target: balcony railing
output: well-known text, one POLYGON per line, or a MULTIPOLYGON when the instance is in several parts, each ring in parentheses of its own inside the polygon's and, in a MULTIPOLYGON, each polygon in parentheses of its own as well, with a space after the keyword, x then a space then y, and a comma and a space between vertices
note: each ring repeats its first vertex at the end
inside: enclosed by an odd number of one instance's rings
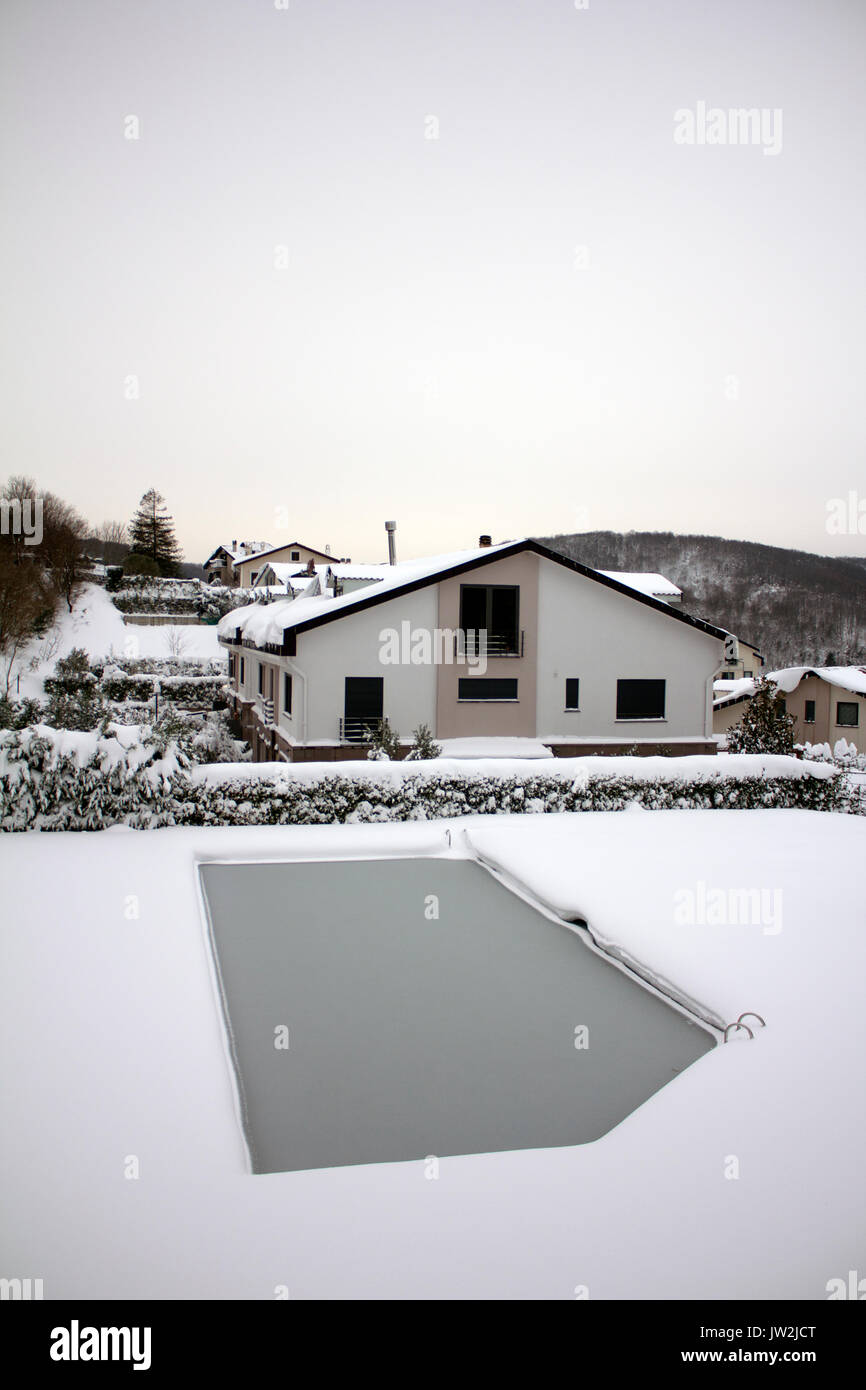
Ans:
POLYGON ((489 658, 514 657, 524 657, 525 635, 524 629, 517 632, 497 633, 484 629, 467 629, 458 631, 454 636, 455 659, 477 659, 480 655, 489 658))
POLYGON ((379 717, 352 716, 339 718, 339 738, 341 743, 363 743, 369 741, 369 732, 378 732, 384 720, 379 717))

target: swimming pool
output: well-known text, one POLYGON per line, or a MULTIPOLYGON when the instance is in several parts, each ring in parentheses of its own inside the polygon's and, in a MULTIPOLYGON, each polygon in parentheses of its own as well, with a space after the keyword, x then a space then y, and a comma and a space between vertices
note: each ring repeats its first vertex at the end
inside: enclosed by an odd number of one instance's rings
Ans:
POLYGON ((472 860, 428 858, 277 863, 208 863, 199 869, 240 1111, 253 1173, 264 1173, 586 1143, 597 1140, 717 1042, 710 1030, 601 953, 582 930, 537 909, 472 860))

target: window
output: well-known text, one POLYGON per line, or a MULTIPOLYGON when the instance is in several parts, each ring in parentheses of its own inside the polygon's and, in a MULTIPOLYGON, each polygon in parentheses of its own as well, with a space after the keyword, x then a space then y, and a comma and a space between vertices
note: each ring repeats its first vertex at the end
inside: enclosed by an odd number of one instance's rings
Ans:
POLYGON ((750 670, 744 670, 744 677, 749 678, 753 678, 753 670, 749 669, 750 670))
POLYGON ((815 700, 806 700, 805 703, 804 722, 810 724, 815 723, 816 704, 815 700))
POLYGON ((264 695, 265 683, 265 668, 263 664, 259 662, 258 669, 258 691, 260 695, 264 695))
POLYGON ((491 656, 520 655, 518 624, 519 596, 519 586, 505 586, 461 585, 460 596, 460 627, 465 632, 487 631, 487 654, 491 656))
POLYGON ((250 577, 250 584, 254 584, 258 575, 258 571, 252 571, 250 577))
POLYGON ((293 550, 291 553, 291 561, 295 562, 300 561, 301 556, 299 550, 293 550))
POLYGON ((230 680, 234 680, 235 674, 235 658, 233 654, 229 654, 228 659, 228 671, 230 680))
POLYGON ((498 678, 483 678, 472 677, 458 679, 458 701, 518 701, 518 679, 498 678))
POLYGON ((858 726, 858 722, 859 708, 857 702, 852 702, 838 701, 836 707, 837 711, 836 722, 837 726, 854 728, 858 726))
POLYGON ((245 680, 245 658, 241 656, 240 661, 240 673, 239 684, 243 685, 245 680))
POLYGON ((566 678, 565 710, 579 710, 579 679, 575 678, 566 678))
POLYGON ((622 720, 665 719, 665 680, 622 679, 617 681, 617 695, 616 718, 622 720))
POLYGON ((292 712, 292 690, 293 682, 291 674, 284 673, 283 698, 283 712, 290 716, 292 712))

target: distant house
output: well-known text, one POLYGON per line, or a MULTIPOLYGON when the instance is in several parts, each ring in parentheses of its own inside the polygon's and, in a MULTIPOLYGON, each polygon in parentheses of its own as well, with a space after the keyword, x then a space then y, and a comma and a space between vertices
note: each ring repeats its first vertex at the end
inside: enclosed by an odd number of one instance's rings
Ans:
POLYGON ((745 679, 760 678, 766 659, 756 647, 740 638, 737 638, 737 655, 727 663, 725 672, 719 678, 731 682, 745 679))
MULTIPOLYGON (((784 694, 787 712, 795 718, 794 737, 797 743, 828 743, 832 746, 843 737, 862 750, 866 742, 866 667, 792 667, 766 673, 784 694)), ((741 720, 748 701, 754 693, 756 680, 743 679, 736 682, 729 693, 720 681, 715 686, 713 725, 715 734, 722 735, 741 720)))
POLYGON ((302 760, 355 758, 366 754, 365 732, 386 717, 408 745, 413 730, 425 723, 439 739, 487 736, 541 741, 557 755, 625 751, 715 752, 712 723, 713 678, 725 663, 725 632, 637 588, 573 561, 535 541, 523 540, 422 560, 368 568, 376 573, 362 586, 336 597, 333 592, 238 608, 221 620, 218 639, 228 651, 233 705, 258 759, 302 760))
POLYGON ((208 583, 235 586, 239 585, 239 571, 234 567, 245 559, 270 550, 269 543, 265 541, 257 542, 231 540, 231 544, 220 544, 203 563, 208 583))
POLYGON ((264 562, 294 564, 301 568, 305 567, 311 559, 316 564, 331 562, 332 557, 329 552, 306 546, 302 543, 294 541, 284 545, 273 547, 265 546, 251 555, 237 557, 234 561, 234 572, 237 576, 236 582, 242 587, 250 587, 255 583, 264 562))

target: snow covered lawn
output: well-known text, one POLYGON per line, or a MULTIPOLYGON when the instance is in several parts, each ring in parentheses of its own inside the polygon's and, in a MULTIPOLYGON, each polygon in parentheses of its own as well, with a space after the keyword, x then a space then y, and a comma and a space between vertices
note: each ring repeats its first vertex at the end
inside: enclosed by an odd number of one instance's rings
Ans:
POLYGON ((862 1068, 866 1049, 866 904, 863 891, 866 821, 857 817, 797 811, 637 812, 474 818, 449 823, 16 835, 0 839, 4 888, 1 1001, 5 1138, 1 1162, 3 1274, 44 1278, 45 1297, 271 1298, 280 1284, 295 1298, 572 1298, 582 1285, 592 1298, 826 1298, 826 1281, 866 1267, 866 1207, 861 1196, 866 1150, 862 1068), (251 1177, 246 1171, 197 895, 196 861, 477 853, 569 917, 584 916, 599 939, 615 944, 724 1020, 756 1009, 768 1027, 710 1052, 596 1144, 442 1159, 437 1180, 422 1161, 251 1177), (779 890, 772 916, 745 926, 676 921, 684 899, 708 903, 710 890, 779 890))

